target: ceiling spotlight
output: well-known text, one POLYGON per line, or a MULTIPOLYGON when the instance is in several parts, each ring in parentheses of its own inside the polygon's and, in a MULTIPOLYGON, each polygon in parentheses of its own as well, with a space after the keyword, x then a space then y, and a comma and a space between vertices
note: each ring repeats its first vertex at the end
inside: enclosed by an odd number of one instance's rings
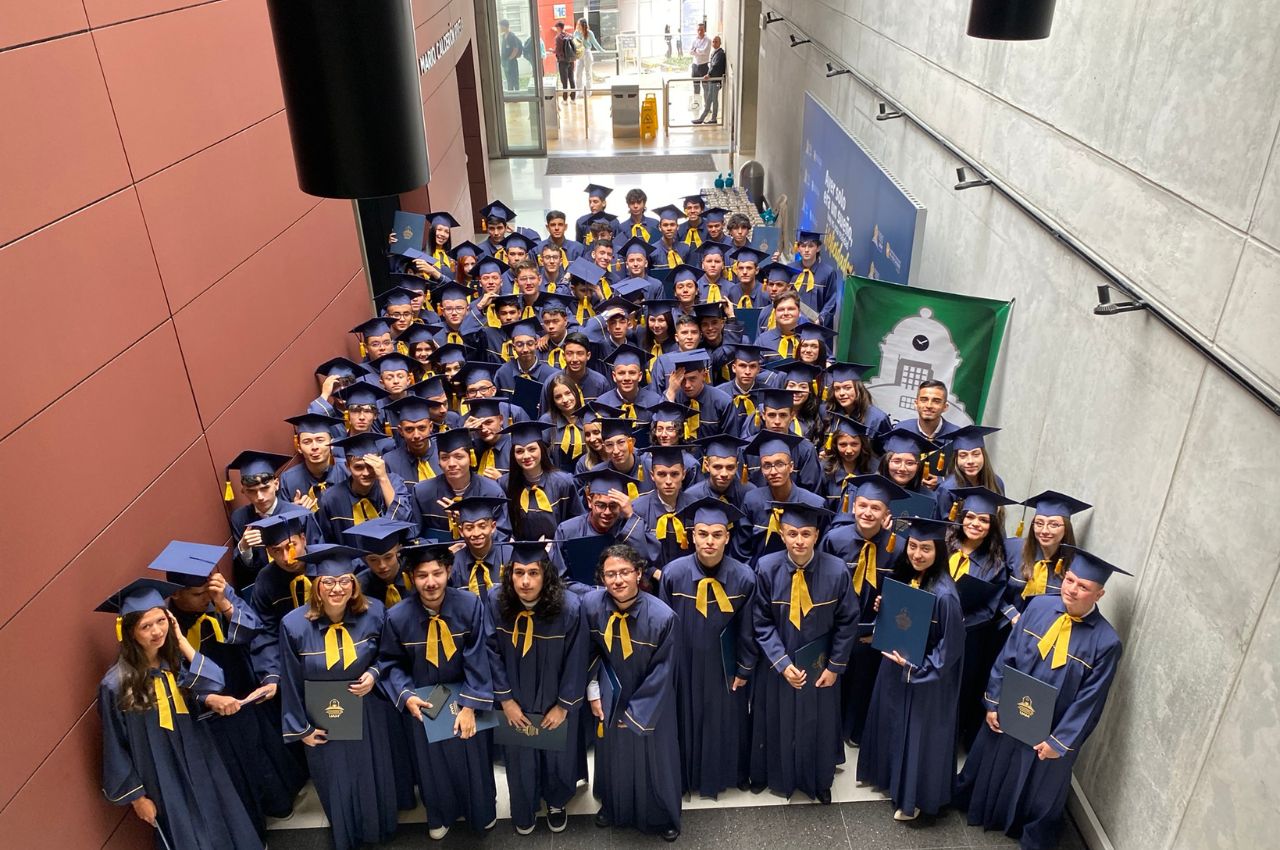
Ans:
POLYGON ((954 186, 954 190, 961 190, 990 185, 992 181, 980 175, 978 179, 968 179, 967 168, 962 166, 956 169, 957 178, 959 182, 954 186))
POLYGON ((837 68, 828 62, 826 65, 827 72, 825 77, 829 78, 852 73, 850 69, 844 68, 837 68))
POLYGON ((789 36, 791 48, 804 44, 811 43, 812 39, 808 38, 799 38, 794 34, 790 34, 789 36))
POLYGON ((885 102, 881 101, 878 105, 878 114, 874 117, 878 121, 884 121, 902 117, 904 114, 896 109, 890 110, 885 102))

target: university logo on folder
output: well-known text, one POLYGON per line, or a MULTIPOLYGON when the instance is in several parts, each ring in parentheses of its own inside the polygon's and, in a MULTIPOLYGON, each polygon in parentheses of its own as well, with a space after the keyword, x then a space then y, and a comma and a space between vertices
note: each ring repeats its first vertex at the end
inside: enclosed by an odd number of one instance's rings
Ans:
POLYGON ((567 736, 569 724, 564 722, 554 729, 550 730, 542 728, 544 714, 525 713, 530 725, 524 729, 519 729, 504 721, 499 723, 495 728, 494 742, 499 745, 521 747, 551 751, 565 751, 568 740, 567 736))
MULTIPOLYGON (((431 704, 431 709, 422 711, 422 720, 428 743, 435 743, 456 738, 453 728, 459 711, 458 698, 462 687, 462 683, 449 683, 422 687, 414 690, 415 695, 431 704)), ((493 711, 475 711, 476 732, 497 727, 497 719, 493 711)))
POLYGON ((304 701, 309 720, 317 728, 324 729, 328 740, 333 741, 363 739, 363 698, 349 692, 350 681, 315 681, 309 680, 304 683, 304 701))
POLYGON ((932 495, 928 496, 916 493, 910 493, 907 497, 891 501, 889 506, 891 513, 895 519, 901 519, 907 517, 915 517, 929 519, 935 518, 937 513, 937 505, 936 500, 932 495))
POLYGON ((1050 736, 1058 693, 1058 688, 1005 664, 1000 701, 998 707, 998 721, 1003 732, 1032 747, 1043 742, 1050 736))
POLYGON ((891 579, 886 579, 882 594, 872 642, 873 647, 884 652, 896 652, 913 665, 918 665, 923 657, 930 629, 935 599, 934 594, 891 579))
POLYGON ((423 234, 426 229, 426 216, 408 212, 398 211, 394 214, 393 229, 397 241, 388 245, 388 252, 395 254, 403 254, 407 253, 406 249, 415 249, 420 250, 423 246, 423 234))
POLYGON ((750 242, 751 247, 771 255, 781 247, 781 230, 778 226, 757 225, 752 228, 750 242))

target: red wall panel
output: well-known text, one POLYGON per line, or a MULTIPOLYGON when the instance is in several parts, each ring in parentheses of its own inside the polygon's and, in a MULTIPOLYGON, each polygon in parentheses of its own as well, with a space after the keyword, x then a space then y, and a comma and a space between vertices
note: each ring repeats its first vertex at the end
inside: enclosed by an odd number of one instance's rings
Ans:
POLYGON ((302 193, 297 187, 285 114, 281 112, 138 183, 138 191, 171 309, 177 311, 317 205, 320 200, 302 193))
POLYGON ((90 25, 94 27, 102 27, 120 22, 154 15, 200 4, 209 0, 83 0, 85 10, 88 14, 90 25))
POLYGON ((0 443, 0 467, 10 482, 31 482, 30 486, 0 488, 0 539, 6 540, 6 558, 24 568, 7 571, 5 593, 0 594, 0 624, 5 622, 200 435, 172 324, 166 322, 0 443), (35 487, 40 480, 52 486, 35 487))
MULTIPOLYGON (((52 316, 59 344, 41 345, 38 365, 7 371, 3 382, 5 403, 0 406, 0 437, 8 433, 70 389, 75 383, 170 318, 135 191, 128 189, 90 206, 0 250, 0 280, 7 282, 0 290, 0 316, 52 316)), ((33 327, 21 330, 24 338, 35 339, 40 331, 33 327)))
POLYGON ((50 38, 86 29, 85 6, 78 0, 43 0, 37 3, 13 0, 5 4, 4 14, 0 16, 0 49, 50 38))
POLYGON ((0 53, 0 112, 7 129, 0 133, 0 182, 5 200, 0 205, 0 246, 130 184, 130 175, 90 35, 82 34, 0 53))
POLYGON ((353 214, 348 202, 329 201, 317 207, 174 316, 203 423, 210 425, 248 384, 261 373, 336 294, 360 266, 353 214))
POLYGON ((103 69, 133 173, 138 180, 279 111, 283 105, 265 4, 254 0, 225 0, 172 14, 146 18, 95 32, 103 69))

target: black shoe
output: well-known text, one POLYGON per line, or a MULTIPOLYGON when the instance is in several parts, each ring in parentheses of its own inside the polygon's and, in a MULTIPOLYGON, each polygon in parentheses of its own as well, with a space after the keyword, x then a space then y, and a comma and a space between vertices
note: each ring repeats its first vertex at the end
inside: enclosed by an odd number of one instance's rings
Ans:
POLYGON ((817 791, 816 798, 819 803, 823 805, 827 805, 831 804, 832 800, 831 790, 829 789, 821 789, 817 791))
POLYGON ((567 810, 548 807, 547 814, 547 824, 550 831, 554 833, 558 833, 564 831, 567 826, 567 810))
POLYGON ((602 808, 594 817, 594 822, 597 827, 602 828, 607 828, 612 825, 602 808))
POLYGON ((746 792, 751 790, 751 785, 749 781, 745 780, 739 782, 736 787, 739 791, 746 792))
POLYGON ((767 786, 767 783, 761 782, 755 782, 753 781, 749 783, 749 789, 752 794, 759 794, 766 790, 767 786))
POLYGON ((660 835, 664 841, 673 842, 677 840, 680 835, 680 830, 672 828, 665 831, 660 835))
POLYGON ((692 120, 693 125, 694 124, 702 124, 704 119, 700 118, 696 118, 692 120))

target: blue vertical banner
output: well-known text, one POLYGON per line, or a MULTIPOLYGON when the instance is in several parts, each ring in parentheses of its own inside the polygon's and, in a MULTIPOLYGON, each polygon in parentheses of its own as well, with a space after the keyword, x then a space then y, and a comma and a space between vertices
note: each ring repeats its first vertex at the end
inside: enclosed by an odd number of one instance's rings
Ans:
POLYGON ((803 158, 801 175, 799 228, 824 231, 824 254, 845 276, 854 275, 903 284, 912 283, 912 258, 919 256, 923 241, 926 211, 893 175, 811 95, 806 93, 803 129, 803 158))

